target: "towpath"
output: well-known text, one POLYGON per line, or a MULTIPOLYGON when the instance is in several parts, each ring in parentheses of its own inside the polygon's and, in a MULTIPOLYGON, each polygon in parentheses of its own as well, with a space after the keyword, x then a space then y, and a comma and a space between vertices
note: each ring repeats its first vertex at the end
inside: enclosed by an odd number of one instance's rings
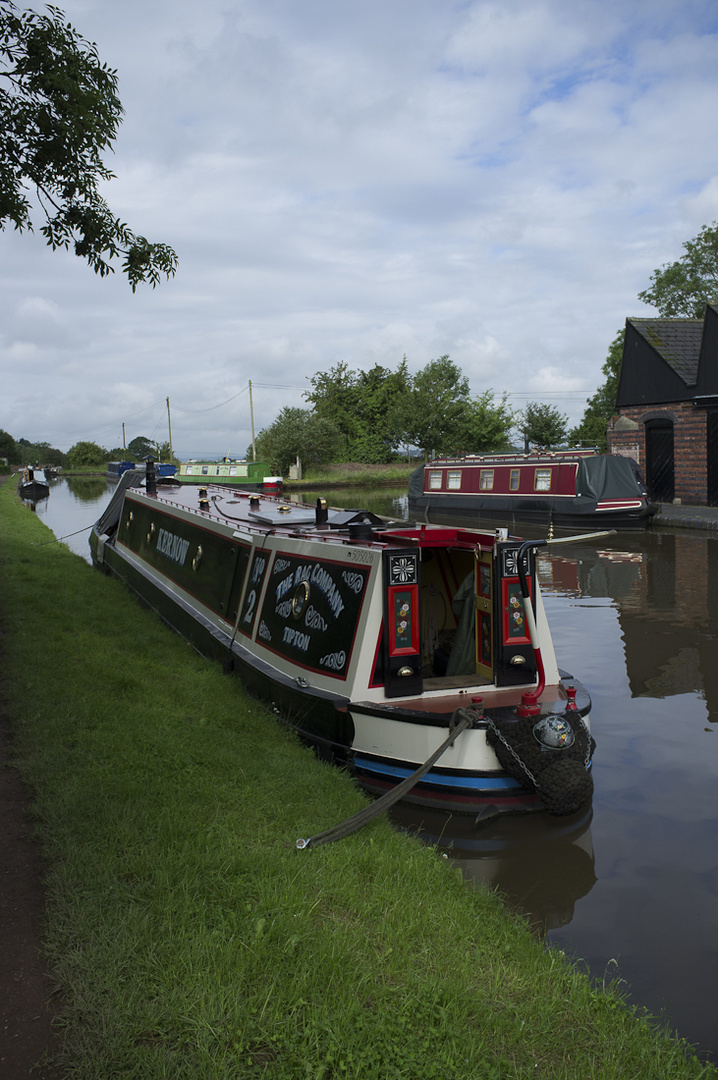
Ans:
MULTIPOLYGON (((60 1072, 40 1064, 44 1055, 59 1049, 59 1038, 51 1025, 58 1006, 52 995, 52 984, 42 957, 42 927, 45 911, 45 901, 42 881, 44 867, 38 844, 33 838, 27 813, 29 796, 12 761, 10 724, 3 708, 2 695, 3 658, 2 653, 2 607, 0 598, 0 957, 0 1077, 4 1080, 60 1080, 60 1072)), ((0 475, 0 483, 9 479, 0 475)))

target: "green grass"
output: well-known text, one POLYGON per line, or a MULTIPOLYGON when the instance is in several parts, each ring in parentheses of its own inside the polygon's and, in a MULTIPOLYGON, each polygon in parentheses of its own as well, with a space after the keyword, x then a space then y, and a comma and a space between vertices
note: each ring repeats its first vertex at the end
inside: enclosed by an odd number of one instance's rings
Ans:
POLYGON ((292 481, 290 485, 285 481, 286 486, 300 488, 309 484, 319 484, 335 486, 354 485, 376 485, 384 483, 408 483, 409 476, 420 463, 416 461, 410 464, 405 462, 383 465, 372 465, 357 463, 346 463, 306 469, 302 481, 292 481))
POLYGON ((379 820, 338 844, 298 852, 294 842, 341 821, 365 803, 348 776, 320 762, 216 665, 204 661, 135 602, 117 582, 103 577, 60 544, 44 546, 48 532, 7 483, 0 490, 0 609, 3 627, 3 699, 15 736, 15 762, 33 793, 32 816, 47 859, 46 953, 64 1006, 61 1066, 68 1078, 331 1080, 468 1080, 716 1077, 685 1048, 625 1006, 615 990, 598 988, 558 951, 544 948, 492 893, 472 891, 445 859, 379 820))

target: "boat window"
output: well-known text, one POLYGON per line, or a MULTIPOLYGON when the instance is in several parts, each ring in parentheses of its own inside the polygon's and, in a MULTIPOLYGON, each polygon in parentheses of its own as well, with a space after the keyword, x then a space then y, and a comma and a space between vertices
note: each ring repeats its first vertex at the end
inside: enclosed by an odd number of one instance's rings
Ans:
POLYGON ((535 491, 549 491, 551 487, 551 469, 535 469, 535 491))
POLYGON ((230 476, 234 476, 238 473, 237 472, 236 466, 230 466, 229 469, 229 474, 230 476))
POLYGON ((202 466, 201 473, 201 475, 208 475, 208 466, 204 465, 206 466, 202 466))
POLYGON ((520 469, 511 469, 510 476, 510 491, 517 491, 519 488, 520 469))
POLYGON ((492 490, 494 485, 494 469, 480 469, 480 490, 492 490))
POLYGON ((447 490, 459 490, 461 487, 461 470, 449 470, 447 477, 447 490))
POLYGON ((429 490, 441 490, 442 476, 441 471, 437 470, 436 471, 432 470, 429 474, 429 490))

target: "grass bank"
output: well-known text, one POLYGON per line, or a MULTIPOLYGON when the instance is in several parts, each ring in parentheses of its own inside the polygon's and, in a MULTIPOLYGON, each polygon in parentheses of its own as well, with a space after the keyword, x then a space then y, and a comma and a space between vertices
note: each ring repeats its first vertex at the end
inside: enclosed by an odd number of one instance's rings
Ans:
POLYGON ((307 469, 301 481, 285 481, 285 487, 300 489, 317 486, 333 487, 338 486, 373 485, 371 486, 408 484, 409 476, 420 463, 416 461, 412 463, 397 463, 382 465, 373 465, 358 463, 342 463, 307 469))
POLYGON ((623 1005, 613 990, 598 988, 558 951, 544 949, 490 892, 473 892, 442 857, 379 821, 338 844, 299 852, 294 841, 338 822, 365 803, 347 776, 319 762, 215 665, 205 662, 133 601, 118 583, 103 577, 58 543, 6 483, 0 490, 0 608, 3 630, 3 705, 13 725, 17 766, 33 792, 32 816, 47 859, 46 953, 64 1004, 62 1065, 68 1077, 80 1078, 329 1080, 483 1080, 716 1077, 716 1073, 623 1005))

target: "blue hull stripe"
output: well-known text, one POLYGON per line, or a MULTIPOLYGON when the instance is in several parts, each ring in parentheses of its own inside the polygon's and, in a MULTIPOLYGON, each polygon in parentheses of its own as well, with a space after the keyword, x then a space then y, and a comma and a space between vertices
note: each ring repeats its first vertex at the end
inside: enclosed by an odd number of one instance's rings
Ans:
MULTIPOLYGON (((467 776, 441 775, 429 771, 420 782, 443 787, 449 787, 480 791, 526 791, 516 781, 507 777, 467 776)), ((414 771, 403 767, 381 764, 355 755, 354 760, 355 767, 371 773, 400 781, 406 778, 414 771)))

